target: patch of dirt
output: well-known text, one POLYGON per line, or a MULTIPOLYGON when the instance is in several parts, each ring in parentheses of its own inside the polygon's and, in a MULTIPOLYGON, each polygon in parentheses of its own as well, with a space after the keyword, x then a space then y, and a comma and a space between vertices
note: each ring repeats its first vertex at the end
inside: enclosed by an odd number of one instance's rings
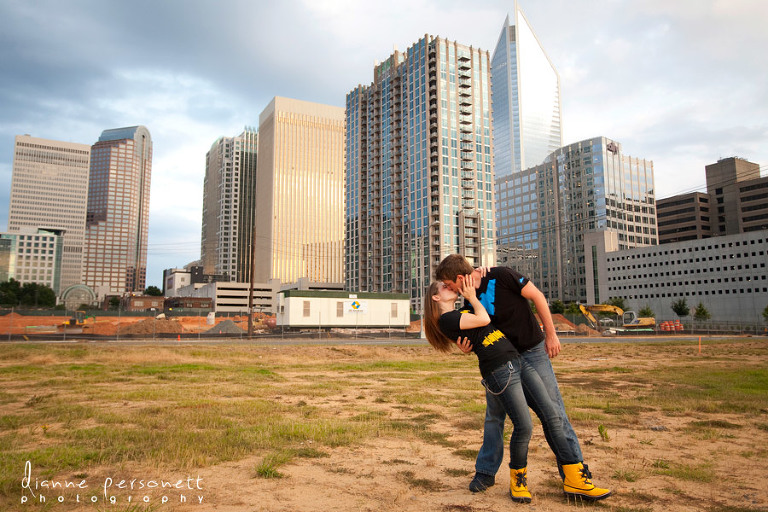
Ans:
MULTIPOLYGON (((482 411, 475 427, 456 428, 449 418, 430 420, 424 424, 431 431, 445 433, 458 448, 416 439, 371 438, 355 446, 331 448, 296 439, 294 448, 314 447, 327 456, 316 458, 296 458, 278 469, 282 478, 259 478, 255 470, 268 453, 257 453, 241 459, 187 471, 125 466, 92 470, 88 481, 97 482, 120 473, 124 478, 199 478, 200 489, 164 491, 158 490, 131 493, 136 500, 147 494, 158 510, 217 512, 383 512, 480 512, 524 509, 531 512, 570 512, 583 509, 639 512, 768 511, 768 486, 761 476, 768 473, 768 435, 766 417, 731 413, 651 409, 640 403, 634 421, 605 421, 607 436, 600 436, 597 423, 586 418, 573 421, 596 485, 610 488, 615 495, 597 504, 565 500, 555 462, 538 421, 529 448, 528 482, 534 501, 528 506, 515 505, 509 498, 508 450, 494 486, 482 493, 472 494, 467 488, 474 472, 474 459, 462 455, 460 450, 478 450, 482 440, 482 411), (664 474, 665 467, 685 466, 713 479, 709 482, 664 474), (737 425, 717 435, 690 432, 691 424, 704 420, 713 425, 737 425), (170 498, 169 505, 159 505, 163 495, 170 498), (182 494, 188 502, 179 503, 182 494)), ((649 344, 566 343, 554 364, 562 387, 572 394, 585 386, 596 385, 615 398, 631 398, 639 387, 655 385, 651 382, 632 382, 631 372, 588 372, 610 361, 611 368, 656 368, 666 365, 695 366, 701 358, 692 346, 681 346, 677 359, 649 344)), ((256 347, 246 357, 262 366, 301 363, 362 363, 385 360, 436 360, 439 356, 425 346, 282 346, 256 347)), ((369 379, 359 374, 344 374, 344 379, 361 379, 364 383, 314 398, 298 395, 283 399, 281 389, 304 386, 311 377, 305 369, 279 372, 282 380, 274 385, 274 401, 306 400, 327 411, 343 411, 341 404, 360 403, 359 411, 386 412, 391 419, 410 418, 439 410, 415 410, 408 404, 375 400, 390 390, 393 378, 369 379)), ((755 369, 766 360, 764 340, 722 347, 707 355, 724 365, 741 364, 755 369), (748 346, 752 354, 741 353, 748 346)), ((109 510, 111 505, 100 504, 100 508, 90 504, 68 507, 52 504, 50 510, 84 511, 109 510)), ((470 382, 478 390, 467 407, 485 403, 479 382, 470 382)), ((330 371, 318 370, 319 383, 340 377, 330 371)), ((448 401, 454 396, 452 388, 438 389, 448 401)), ((151 358, 164 358, 167 354, 153 352, 151 358)), ((115 510, 129 510, 123 500, 115 510)))

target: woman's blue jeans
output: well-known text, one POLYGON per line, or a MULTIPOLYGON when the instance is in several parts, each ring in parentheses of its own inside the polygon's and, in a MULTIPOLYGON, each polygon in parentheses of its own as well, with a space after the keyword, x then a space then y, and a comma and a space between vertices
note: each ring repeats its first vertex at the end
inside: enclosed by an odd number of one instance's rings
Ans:
MULTIPOLYGON (((522 359, 526 363, 521 370, 521 381, 526 403, 532 408, 542 422, 546 439, 550 447, 557 457, 559 465, 584 461, 578 439, 567 417, 555 375, 549 358, 545 350, 544 341, 531 349, 522 353, 522 359), (567 447, 562 446, 563 439, 567 447)), ((487 404, 483 440, 476 462, 476 472, 495 476, 503 460, 504 444, 503 440, 504 424, 507 414, 501 400, 486 390, 486 400, 487 404)))
POLYGON ((511 418, 514 428, 510 440, 510 466, 516 468, 523 468, 527 466, 527 459, 528 447, 533 427, 521 381, 523 367, 528 365, 519 357, 514 360, 493 370, 484 381, 486 388, 486 393, 494 397, 502 405, 502 411, 511 418))

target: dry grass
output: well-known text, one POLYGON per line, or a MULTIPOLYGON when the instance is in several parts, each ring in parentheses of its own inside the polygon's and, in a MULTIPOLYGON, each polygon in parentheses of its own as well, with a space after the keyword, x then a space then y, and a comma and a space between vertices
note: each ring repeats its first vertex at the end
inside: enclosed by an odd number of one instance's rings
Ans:
MULTIPOLYGON (((481 437, 484 405, 475 358, 457 354, 441 355, 424 346, 251 346, 243 345, 132 346, 74 345, 3 345, 0 349, 0 510, 144 510, 125 501, 127 490, 115 493, 123 502, 109 504, 95 484, 113 476, 205 474, 207 504, 221 510, 252 510, 231 497, 231 485, 268 510, 323 510, 330 503, 338 510, 474 510, 506 507, 503 470, 493 491, 472 497, 466 490, 481 437), (86 479, 98 502, 78 506, 66 490, 66 505, 20 503, 25 462, 30 461, 35 478, 61 480, 86 479), (281 490, 317 496, 302 503, 281 490), (324 501, 317 497, 338 484, 338 490, 324 501)), ((566 404, 598 483, 615 489, 615 497, 594 507, 613 510, 716 511, 756 511, 768 508, 768 486, 751 476, 767 472, 768 438, 768 349, 761 339, 708 341, 701 356, 693 345, 677 342, 646 344, 608 343, 567 345, 555 364, 566 404)), ((565 505, 551 470, 552 458, 539 431, 531 444, 530 464, 537 510, 556 510, 565 505)), ((162 507, 159 492, 153 492, 150 507, 162 507)), ((172 509, 210 510, 205 506, 177 505, 172 509)))

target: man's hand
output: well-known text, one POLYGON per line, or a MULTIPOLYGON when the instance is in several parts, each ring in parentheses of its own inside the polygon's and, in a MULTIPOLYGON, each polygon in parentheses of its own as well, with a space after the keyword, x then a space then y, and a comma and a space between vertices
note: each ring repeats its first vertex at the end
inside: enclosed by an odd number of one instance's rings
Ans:
POLYGON ((550 333, 548 332, 545 338, 545 349, 549 357, 552 358, 556 357, 561 351, 561 344, 558 337, 556 333, 550 333))
POLYGON ((482 266, 484 267, 477 267, 475 270, 479 271, 481 277, 485 277, 490 270, 492 268, 490 267, 482 266))
POLYGON ((459 337, 456 342, 457 345, 462 352, 466 354, 466 353, 470 353, 472 350, 472 345, 469 339, 466 337, 463 338, 459 337))

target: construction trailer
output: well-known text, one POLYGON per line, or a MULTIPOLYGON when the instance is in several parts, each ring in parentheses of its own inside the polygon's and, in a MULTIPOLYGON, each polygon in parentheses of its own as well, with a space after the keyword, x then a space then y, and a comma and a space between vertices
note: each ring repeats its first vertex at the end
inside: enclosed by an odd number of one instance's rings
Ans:
POLYGON ((406 294, 357 292, 310 290, 283 290, 278 293, 276 322, 277 327, 306 329, 351 328, 392 328, 403 329, 410 325, 410 297, 406 294))

